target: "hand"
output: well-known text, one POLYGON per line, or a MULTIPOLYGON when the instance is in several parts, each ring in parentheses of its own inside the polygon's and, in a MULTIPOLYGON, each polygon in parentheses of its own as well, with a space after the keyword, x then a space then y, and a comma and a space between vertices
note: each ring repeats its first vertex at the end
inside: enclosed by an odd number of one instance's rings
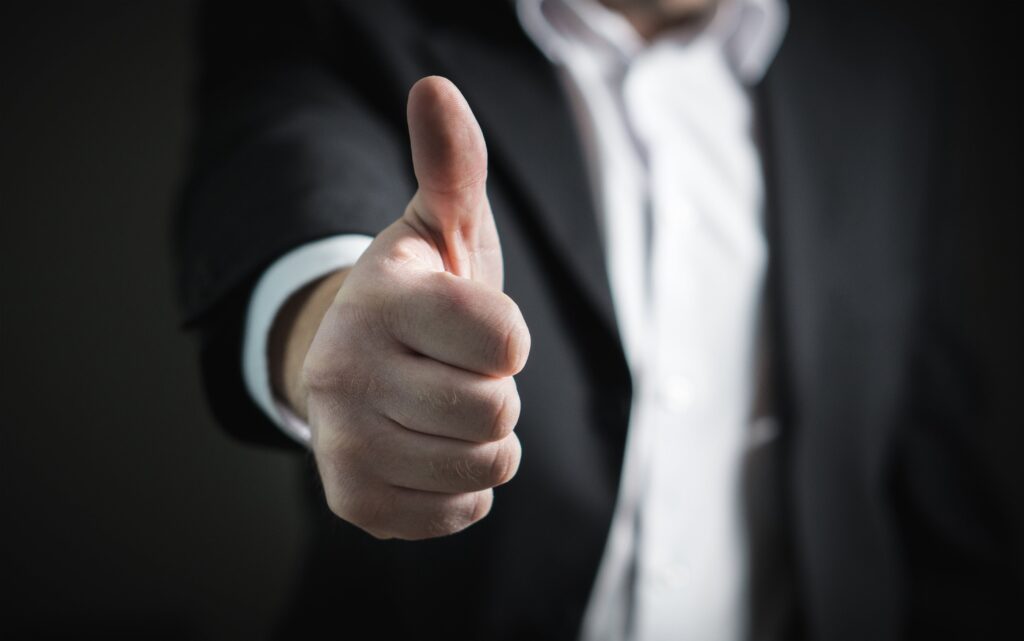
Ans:
POLYGON ((503 267, 499 240, 486 195, 487 153, 482 133, 465 99, 452 83, 436 76, 420 80, 409 93, 408 116, 413 162, 419 188, 400 219, 381 232, 353 268, 327 281, 327 292, 341 284, 331 302, 307 304, 292 327, 316 327, 317 308, 327 307, 299 369, 296 358, 284 358, 283 388, 293 407, 310 420, 311 444, 332 512, 379 538, 421 539, 454 533, 487 516, 493 502, 493 488, 510 480, 518 468, 521 447, 513 429, 519 417, 519 399, 512 376, 525 366, 530 344, 528 329, 516 304, 501 291, 503 267))

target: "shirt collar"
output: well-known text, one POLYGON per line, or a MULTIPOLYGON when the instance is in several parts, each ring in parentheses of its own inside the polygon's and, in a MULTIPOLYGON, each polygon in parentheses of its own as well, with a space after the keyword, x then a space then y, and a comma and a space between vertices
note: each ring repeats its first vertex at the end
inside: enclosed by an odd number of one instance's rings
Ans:
POLYGON ((724 53, 737 78, 747 84, 754 84, 762 78, 782 42, 788 21, 788 8, 785 0, 722 0, 711 18, 698 26, 666 33, 648 44, 625 18, 595 0, 515 0, 521 25, 541 51, 555 63, 562 63, 575 52, 583 51, 589 56, 614 57, 627 62, 647 47, 663 43, 680 47, 696 37, 706 35, 720 42, 724 53))

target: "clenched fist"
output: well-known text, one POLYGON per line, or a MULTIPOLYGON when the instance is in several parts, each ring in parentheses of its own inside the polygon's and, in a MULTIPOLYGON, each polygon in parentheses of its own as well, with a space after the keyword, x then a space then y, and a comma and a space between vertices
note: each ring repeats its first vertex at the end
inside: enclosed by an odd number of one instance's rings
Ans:
POLYGON ((420 80, 409 93, 408 114, 412 156, 419 188, 400 218, 380 233, 352 269, 327 280, 284 325, 286 335, 280 387, 294 408, 310 422, 313 450, 332 512, 379 538, 421 539, 454 533, 487 516, 493 501, 492 488, 513 478, 520 460, 520 444, 513 430, 519 415, 519 399, 513 377, 525 366, 530 344, 528 329, 516 304, 502 292, 502 251, 486 195, 487 153, 482 133, 465 99, 452 83, 437 76, 420 80))

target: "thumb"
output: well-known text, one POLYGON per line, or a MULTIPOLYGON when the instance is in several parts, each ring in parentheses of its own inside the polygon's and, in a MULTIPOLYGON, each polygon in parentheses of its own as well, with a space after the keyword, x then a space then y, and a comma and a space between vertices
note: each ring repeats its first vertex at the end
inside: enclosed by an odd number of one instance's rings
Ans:
POLYGON ((426 239, 436 246, 447 270, 457 275, 483 281, 500 288, 502 283, 502 265, 500 244, 486 193, 487 149, 481 130, 467 102, 453 83, 437 75, 420 79, 410 90, 407 110, 413 165, 419 188, 406 212, 407 221, 426 239))

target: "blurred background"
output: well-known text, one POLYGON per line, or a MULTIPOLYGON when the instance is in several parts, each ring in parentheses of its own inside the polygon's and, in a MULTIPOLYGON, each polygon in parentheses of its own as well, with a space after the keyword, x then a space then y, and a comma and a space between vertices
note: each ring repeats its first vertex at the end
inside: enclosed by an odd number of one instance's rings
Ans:
POLYGON ((214 425, 202 402, 193 343, 178 327, 169 257, 169 220, 188 148, 194 3, 182 0, 2 3, 0 23, 0 387, 0 596, 0 636, 102 636, 106 638, 261 638, 285 602, 304 540, 296 503, 301 476, 298 456, 235 444, 214 425))

